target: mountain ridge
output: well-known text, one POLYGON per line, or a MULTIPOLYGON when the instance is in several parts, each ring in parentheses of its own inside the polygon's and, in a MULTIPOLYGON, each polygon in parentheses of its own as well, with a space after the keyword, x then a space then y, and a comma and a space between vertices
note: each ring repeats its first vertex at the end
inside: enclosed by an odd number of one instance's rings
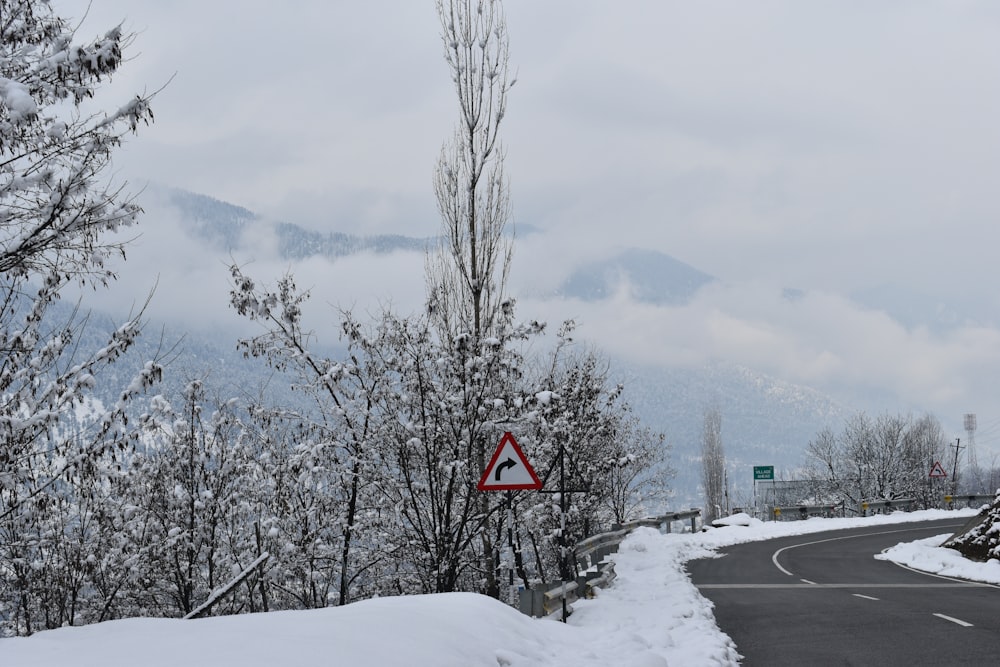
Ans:
MULTIPOLYGON (((613 371, 625 380, 625 398, 647 426, 664 433, 673 447, 679 473, 675 482, 676 498, 697 504, 700 475, 699 448, 705 410, 716 405, 722 412, 724 443, 731 468, 749 473, 753 465, 773 465, 789 474, 803 463, 803 452, 810 439, 826 426, 837 428, 856 409, 842 397, 835 398, 811 388, 790 383, 749 368, 718 360, 690 368, 634 364, 611 358, 613 371)), ((423 252, 434 239, 392 235, 357 236, 338 232, 318 233, 284 221, 265 221, 250 210, 195 193, 174 190, 167 200, 181 216, 180 232, 189 236, 192 242, 208 243, 220 253, 240 248, 256 225, 268 224, 278 240, 277 247, 282 259, 290 264, 314 257, 324 257, 332 261, 364 253, 423 252)), ((598 301, 612 297, 625 285, 635 301, 669 307, 689 304, 703 287, 718 282, 718 278, 654 249, 623 248, 602 259, 576 265, 548 298, 598 301)), ((202 358, 220 358, 228 372, 240 378, 232 386, 251 387, 265 367, 261 361, 238 359, 234 344, 222 353, 211 333, 187 331, 186 344, 202 358)), ((804 298, 803 291, 789 288, 782 297, 793 300, 804 298)))
MULTIPOLYGON (((673 449, 679 472, 674 484, 677 499, 696 505, 700 475, 699 452, 704 410, 714 403, 721 408, 728 453, 734 467, 764 463, 790 469, 800 464, 803 446, 818 430, 842 418, 850 409, 817 391, 787 383, 758 372, 719 361, 690 369, 638 364, 609 357, 612 374, 625 383, 625 397, 646 426, 665 434, 673 449)), ((362 237, 337 232, 317 233, 287 222, 265 220, 248 209, 195 193, 172 190, 163 198, 181 218, 175 232, 188 238, 187 242, 210 246, 221 259, 259 237, 258 225, 273 231, 282 260, 293 266, 298 262, 315 256, 334 261, 364 253, 423 252, 434 239, 389 235, 362 237)), ((581 264, 573 270, 550 298, 592 300, 608 298, 626 282, 634 299, 663 306, 678 306, 692 300, 700 289, 718 279, 657 250, 624 248, 599 261, 581 264)), ((181 339, 181 354, 168 374, 169 394, 191 377, 208 372, 220 392, 238 395, 262 383, 284 399, 292 395, 284 390, 289 379, 278 377, 260 360, 243 358, 236 348, 236 337, 228 340, 216 331, 188 327, 181 332, 173 322, 158 320, 153 313, 150 329, 161 328, 168 338, 181 339)), ((154 352, 152 339, 141 343, 133 356, 137 360, 154 352)), ((339 354, 336 343, 327 341, 326 355, 339 354)))

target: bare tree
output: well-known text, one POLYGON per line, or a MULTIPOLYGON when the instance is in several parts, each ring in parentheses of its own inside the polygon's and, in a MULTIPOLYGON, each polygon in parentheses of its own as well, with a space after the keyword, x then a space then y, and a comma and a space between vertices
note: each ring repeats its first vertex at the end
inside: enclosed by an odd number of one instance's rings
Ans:
POLYGON ((510 210, 507 181, 503 169, 503 154, 499 130, 506 112, 507 94, 514 82, 508 78, 508 41, 505 21, 499 0, 439 0, 437 6, 441 25, 445 59, 449 66, 459 105, 459 118, 453 138, 444 145, 435 171, 434 186, 442 224, 441 245, 427 263, 427 279, 431 313, 437 322, 439 331, 446 339, 469 332, 477 342, 491 331, 504 304, 504 289, 510 265, 512 248, 507 232, 510 210))
POLYGON ((612 450, 618 457, 608 461, 607 472, 604 478, 604 504, 612 513, 615 523, 622 524, 664 505, 670 496, 669 480, 673 477, 674 471, 667 461, 671 448, 662 433, 656 433, 641 425, 636 417, 627 413, 618 419, 612 450))
MULTIPOLYGON (((428 312, 446 349, 450 350, 458 368, 468 369, 461 392, 465 408, 458 424, 445 436, 464 444, 466 458, 476 471, 484 469, 488 447, 497 433, 482 419, 480 399, 493 395, 490 376, 474 361, 488 355, 497 337, 497 328, 509 320, 514 304, 503 295, 513 250, 507 231, 510 209, 499 130, 506 112, 507 94, 514 82, 508 76, 508 39, 500 0, 437 0, 442 41, 458 103, 459 118, 452 139, 444 145, 435 171, 434 186, 442 222, 441 245, 427 260, 428 312)), ((481 532, 487 593, 498 596, 496 556, 488 528, 481 532)), ((489 515, 489 499, 484 493, 478 500, 479 513, 489 515)))
POLYGON ((915 419, 908 416, 883 414, 875 417, 860 412, 848 420, 839 435, 827 427, 807 447, 808 466, 811 476, 830 494, 836 494, 852 505, 867 500, 915 497, 925 505, 933 504, 927 474, 935 461, 939 461, 945 452, 946 439, 940 423, 928 414, 915 419))
POLYGON ((722 440, 721 429, 721 413, 716 407, 705 411, 702 439, 702 462, 703 484, 706 504, 705 513, 705 521, 709 522, 721 516, 725 507, 725 457, 722 440))

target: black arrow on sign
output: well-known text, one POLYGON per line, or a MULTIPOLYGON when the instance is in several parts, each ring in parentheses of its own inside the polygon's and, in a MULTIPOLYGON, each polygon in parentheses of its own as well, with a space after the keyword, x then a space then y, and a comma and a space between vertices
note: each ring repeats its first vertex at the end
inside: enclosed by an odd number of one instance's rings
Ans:
POLYGON ((500 481, 502 471, 506 468, 512 468, 517 466, 517 462, 512 458, 508 457, 507 460, 497 465, 495 471, 494 479, 498 482, 500 481))

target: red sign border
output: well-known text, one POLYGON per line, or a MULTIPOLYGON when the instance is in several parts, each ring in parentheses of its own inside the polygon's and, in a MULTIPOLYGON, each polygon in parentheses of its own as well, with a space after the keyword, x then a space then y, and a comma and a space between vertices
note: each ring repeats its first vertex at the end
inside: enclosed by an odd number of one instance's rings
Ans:
POLYGON ((502 491, 525 490, 538 490, 542 488, 542 484, 511 432, 505 432, 484 471, 477 485, 478 491, 502 491), (489 478, 494 469, 505 446, 508 442, 512 445, 513 449, 533 481, 519 484, 488 484, 489 478))
POLYGON ((948 476, 946 472, 939 461, 935 461, 928 476, 929 478, 936 479, 946 478, 948 476), (940 471, 938 475, 936 472, 940 471))

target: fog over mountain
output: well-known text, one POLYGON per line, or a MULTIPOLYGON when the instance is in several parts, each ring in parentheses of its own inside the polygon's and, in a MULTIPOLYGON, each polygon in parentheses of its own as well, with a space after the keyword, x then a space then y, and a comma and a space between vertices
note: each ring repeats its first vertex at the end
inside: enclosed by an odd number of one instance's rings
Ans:
MULTIPOLYGON (((998 134, 1000 5, 981 0, 964 3, 742 3, 721 15, 712 3, 544 3, 504 2, 516 81, 501 135, 517 242, 509 286, 524 317, 580 322, 579 338, 600 348, 619 365, 691 371, 724 363, 819 392, 855 409, 933 412, 952 436, 964 436, 963 413, 979 415, 978 445, 997 450, 1000 443, 1000 296, 996 291, 998 134), (676 261, 695 282, 672 281, 676 261)), ((147 213, 115 294, 91 296, 115 311, 143 301, 159 276, 152 312, 226 342, 246 326, 227 307, 226 266, 234 260, 261 282, 293 269, 298 285, 312 290, 309 316, 319 338, 336 337, 336 309, 419 311, 424 291, 422 252, 397 246, 402 239, 419 242, 438 233, 439 217, 430 181, 443 141, 452 135, 457 111, 433 3, 401 3, 390 13, 377 3, 298 2, 288 13, 268 11, 261 2, 243 5, 237 22, 225 2, 106 0, 92 4, 52 0, 61 13, 80 20, 79 35, 96 36, 120 23, 138 35, 127 65, 95 102, 98 110, 116 108, 140 91, 164 88, 155 101, 156 122, 115 156, 115 175, 139 188, 150 180, 211 195, 259 215, 227 250, 177 234, 184 216, 150 188, 140 196, 147 213), (329 251, 376 237, 387 244, 341 255, 329 251), (294 259, 286 245, 291 237, 303 253, 294 259)))
MULTIPOLYGON (((776 465, 780 476, 795 477, 805 445, 825 425, 837 429, 855 412, 935 413, 949 431, 961 436, 961 415, 976 408, 941 409, 952 397, 920 390, 900 391, 892 360, 878 358, 895 335, 915 352, 959 347, 964 336, 991 337, 986 317, 976 323, 956 305, 899 288, 875 287, 852 297, 808 292, 788 285, 730 285, 666 253, 651 248, 557 248, 543 231, 524 225, 518 229, 510 291, 519 297, 518 314, 557 325, 565 318, 577 320, 580 344, 596 348, 609 360, 612 377, 625 383, 625 396, 647 425, 665 434, 673 447, 678 503, 698 503, 698 458, 704 413, 708 408, 719 408, 734 494, 747 491, 752 465, 776 465), (868 336, 878 344, 868 350, 868 336)), ((272 283, 288 271, 313 294, 307 309, 317 345, 336 354, 339 308, 372 315, 385 306, 406 314, 422 309, 424 252, 436 239, 398 235, 359 235, 311 229, 262 217, 247 209, 200 194, 151 186, 141 195, 146 214, 117 283, 108 294, 88 293, 86 302, 118 319, 153 289, 147 345, 180 340, 172 383, 210 370, 213 382, 242 392, 268 381, 269 391, 281 391, 286 382, 271 377, 261 362, 244 360, 235 350, 235 339, 258 330, 228 308, 228 264, 235 262, 261 283, 272 283)), ((981 414, 980 460, 989 460, 996 424, 988 413, 981 414)), ((903 358, 899 363, 918 377, 935 369, 921 367, 927 359, 903 358)), ((933 376, 920 381, 936 387, 933 376)))
POLYGON ((611 257, 586 263, 577 267, 552 296, 580 299, 586 301, 598 301, 612 297, 620 285, 624 283, 629 284, 631 297, 637 301, 654 305, 679 306, 688 303, 701 287, 716 279, 681 261, 657 251, 634 248, 625 248, 611 257))

